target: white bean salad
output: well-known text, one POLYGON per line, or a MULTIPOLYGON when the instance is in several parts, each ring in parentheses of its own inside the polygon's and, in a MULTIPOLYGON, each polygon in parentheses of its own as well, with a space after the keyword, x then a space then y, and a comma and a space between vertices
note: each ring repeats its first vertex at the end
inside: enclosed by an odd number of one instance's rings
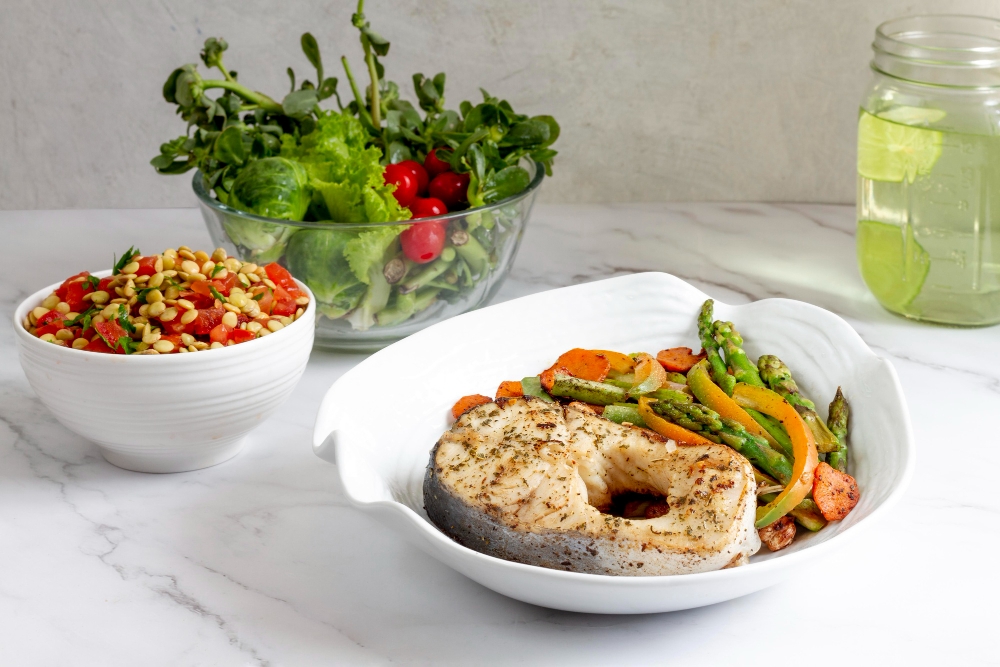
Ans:
POLYGON ((237 344, 275 333, 302 316, 309 304, 309 296, 299 288, 288 271, 276 263, 260 266, 228 256, 222 247, 211 253, 182 246, 165 250, 159 254, 145 256, 131 246, 114 264, 111 276, 100 279, 85 271, 68 278, 29 313, 22 323, 26 330, 46 342, 92 352, 151 355, 193 352, 237 344))

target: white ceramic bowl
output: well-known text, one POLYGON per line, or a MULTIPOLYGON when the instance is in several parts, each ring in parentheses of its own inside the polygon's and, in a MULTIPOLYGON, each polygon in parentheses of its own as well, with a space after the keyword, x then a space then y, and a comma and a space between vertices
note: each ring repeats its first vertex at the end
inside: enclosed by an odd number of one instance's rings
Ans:
MULTIPOLYGON (((60 422, 72 431, 96 443, 105 459, 118 467, 141 472, 167 473, 201 469, 230 459, 242 449, 246 436, 287 399, 304 371, 313 342, 315 302, 306 285, 298 284, 310 297, 310 306, 298 320, 272 335, 220 349, 173 355, 113 355, 77 350, 44 342, 28 333, 21 325, 26 315, 57 287, 58 283, 37 291, 18 306, 13 317, 21 365, 35 393, 60 422)), ((101 278, 111 272, 94 273, 101 278)))
POLYGON ((912 474, 915 450, 907 408, 891 363, 876 356, 844 320, 817 306, 776 298, 735 307, 716 302, 716 317, 734 322, 745 337, 748 355, 775 353, 789 365, 804 392, 815 399, 822 415, 839 384, 853 407, 850 429, 850 470, 861 488, 861 501, 846 519, 800 538, 790 547, 773 555, 765 550, 740 568, 677 576, 617 577, 559 571, 496 559, 457 544, 429 522, 423 509, 422 482, 432 446, 449 424, 449 408, 462 394, 492 393, 501 381, 539 373, 564 351, 573 347, 653 352, 678 344, 698 348, 696 317, 706 295, 676 277, 648 272, 533 295, 464 315, 433 326, 378 352, 341 377, 329 390, 320 409, 314 431, 314 447, 318 456, 335 463, 343 486, 353 505, 394 529, 428 553, 481 584, 510 597, 551 608, 594 613, 640 613, 670 611, 707 605, 745 595, 776 583, 816 563, 859 534, 901 496, 912 474))

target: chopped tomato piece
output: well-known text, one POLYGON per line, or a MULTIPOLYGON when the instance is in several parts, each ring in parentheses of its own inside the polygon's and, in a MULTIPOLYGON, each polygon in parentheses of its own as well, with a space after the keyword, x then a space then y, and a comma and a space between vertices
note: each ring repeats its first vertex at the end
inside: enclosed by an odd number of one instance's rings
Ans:
POLYGON ((209 334, 215 327, 221 323, 222 318, 226 311, 220 307, 213 307, 205 309, 199 309, 198 316, 193 323, 193 333, 200 335, 204 335, 209 334))
POLYGON ((210 340, 212 342, 217 342, 224 345, 228 342, 233 331, 234 330, 220 322, 219 324, 212 328, 209 334, 210 340))
POLYGON ((272 314, 272 308, 274 299, 271 290, 266 286, 260 285, 252 288, 249 293, 257 302, 262 313, 272 314))
POLYGON ((205 309, 215 307, 215 298, 211 295, 210 290, 206 290, 208 294, 202 294, 193 290, 185 290, 179 293, 179 298, 188 300, 198 309, 205 309))
POLYGON ((283 267, 276 263, 272 262, 264 267, 266 273, 269 279, 277 285, 283 288, 294 298, 300 296, 301 292, 290 273, 283 267))
POLYGON ((88 280, 71 283, 67 286, 65 296, 63 299, 69 306, 72 312, 80 312, 86 309, 90 304, 83 300, 83 296, 92 292, 95 290, 88 280))
POLYGON ((87 344, 83 349, 87 351, 114 354, 115 352, 112 348, 108 346, 102 338, 98 337, 87 344))
POLYGON ((211 282, 216 288, 218 292, 224 296, 228 296, 231 290, 235 285, 237 280, 236 273, 232 272, 229 272, 225 279, 213 279, 211 282))
POLYGON ((62 319, 57 319, 37 328, 35 334, 38 338, 48 333, 54 334, 58 331, 66 328, 62 319))
POLYGON ((110 289, 110 283, 114 280, 114 276, 107 276, 107 277, 100 279, 97 290, 107 292, 113 296, 115 296, 111 287, 110 289))
POLYGON ((294 315, 298 307, 293 297, 282 286, 278 285, 275 289, 273 295, 273 303, 271 311, 271 315, 282 316, 289 316, 294 315))
MULTIPOLYGON (((116 320, 94 323, 94 328, 108 346, 113 349, 118 349, 118 340, 122 337, 128 337, 128 333, 121 326, 116 320)), ((124 354, 124 349, 120 351, 124 354)))
POLYGON ((199 280, 191 283, 191 290, 200 295, 215 299, 211 292, 211 285, 210 281, 204 280, 199 280))
POLYGON ((165 340, 171 342, 174 346, 175 351, 182 347, 185 347, 181 338, 179 334, 168 334, 166 335, 161 335, 160 340, 165 340))
POLYGON ((257 336, 252 332, 242 329, 236 328, 231 331, 230 338, 234 343, 242 343, 253 339, 257 336))
POLYGON ((80 278, 84 278, 90 275, 88 271, 84 271, 66 279, 56 291, 57 296, 63 301, 65 301, 66 291, 69 285, 80 278))
POLYGON ((36 321, 36 327, 41 327, 51 323, 57 320, 63 320, 63 314, 56 310, 50 310, 36 321))
POLYGON ((134 259, 140 265, 135 275, 140 276, 146 275, 153 276, 156 272, 155 265, 156 261, 156 257, 151 256, 149 257, 141 257, 136 260, 134 259))

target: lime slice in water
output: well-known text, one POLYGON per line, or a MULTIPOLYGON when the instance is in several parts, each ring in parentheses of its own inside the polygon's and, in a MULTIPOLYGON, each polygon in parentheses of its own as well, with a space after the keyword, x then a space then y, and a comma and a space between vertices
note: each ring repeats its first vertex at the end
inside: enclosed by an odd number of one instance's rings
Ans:
POLYGON ((947 115, 945 111, 937 109, 907 106, 897 106, 885 111, 879 112, 875 115, 882 119, 909 126, 923 126, 935 123, 941 120, 947 115))
POLYGON ((912 183, 918 175, 927 175, 942 154, 942 132, 900 124, 862 112, 858 127, 858 173, 863 177, 878 181, 901 182, 905 179, 912 183))
POLYGON ((858 222, 857 237, 857 247, 859 266, 866 284, 882 305, 892 311, 903 312, 920 292, 930 269, 930 256, 915 238, 912 229, 909 225, 902 227, 895 225, 866 220, 858 222))

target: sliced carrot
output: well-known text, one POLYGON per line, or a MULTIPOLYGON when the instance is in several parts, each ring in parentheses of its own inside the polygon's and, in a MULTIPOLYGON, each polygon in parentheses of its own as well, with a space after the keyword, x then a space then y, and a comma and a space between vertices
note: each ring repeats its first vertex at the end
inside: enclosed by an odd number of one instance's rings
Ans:
POLYGON ((828 521, 841 520, 847 516, 860 500, 860 492, 855 479, 846 473, 837 470, 825 462, 820 462, 814 472, 813 499, 823 516, 828 521))
POLYGON ((501 383, 496 391, 496 398, 510 398, 523 396, 523 389, 520 381, 503 381, 501 383))
POLYGON ((604 380, 611 368, 611 364, 607 356, 598 351, 575 348, 561 355, 553 365, 567 369, 569 375, 577 378, 600 382, 604 380))
POLYGON ((476 394, 464 396, 457 401, 452 408, 452 415, 456 420, 466 412, 478 406, 494 402, 494 399, 483 395, 476 394))
POLYGON ((607 359, 610 365, 610 372, 619 375, 625 375, 633 372, 635 365, 634 360, 629 356, 620 352, 605 350, 592 350, 597 354, 602 355, 607 359))
POLYGON ((693 349, 686 347, 677 347, 659 351, 656 357, 665 370, 674 372, 687 373, 693 366, 706 357, 705 353, 694 354, 693 349))
POLYGON ((569 370, 564 367, 559 366, 558 363, 544 371, 539 375, 540 383, 543 389, 547 392, 551 392, 554 382, 556 373, 567 375, 572 375, 569 370))

